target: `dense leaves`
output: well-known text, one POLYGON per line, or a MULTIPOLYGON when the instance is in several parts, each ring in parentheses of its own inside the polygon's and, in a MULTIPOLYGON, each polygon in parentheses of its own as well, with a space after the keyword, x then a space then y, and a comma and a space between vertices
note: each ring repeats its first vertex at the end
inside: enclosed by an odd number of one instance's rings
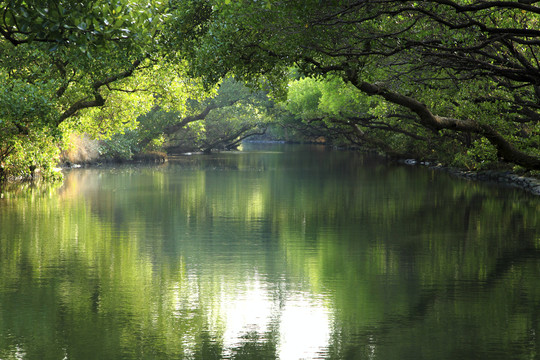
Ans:
POLYGON ((33 176, 33 168, 39 168, 43 174, 57 164, 59 151, 47 152, 47 166, 33 158, 25 149, 29 146, 40 148, 59 146, 70 133, 86 133, 96 138, 106 138, 136 126, 136 119, 158 104, 181 110, 187 96, 198 97, 200 87, 193 81, 187 81, 182 63, 167 64, 155 60, 159 57, 159 33, 168 8, 159 1, 134 2, 125 0, 114 3, 103 1, 84 3, 66 0, 59 2, 13 1, 2 2, 2 20, 0 24, 0 81, 2 85, 0 95, 0 178, 33 176), (11 165, 30 163, 30 168, 11 165))
MULTIPOLYGON (((208 91, 230 75, 255 87, 272 88, 288 113, 282 116, 281 126, 287 136, 289 130, 332 143, 379 149, 386 153, 434 159, 475 169, 505 162, 530 170, 540 170, 540 64, 538 60, 540 8, 534 2, 506 1, 364 1, 274 0, 250 1, 200 0, 162 2, 157 0, 138 2, 129 0, 81 2, 66 0, 54 2, 2 0, 0 27, 0 161, 2 178, 10 176, 7 164, 25 156, 16 145, 42 138, 59 146, 61 138, 73 132, 84 132, 101 139, 127 131, 137 131, 144 141, 165 144, 164 133, 175 133, 189 123, 193 148, 207 149, 225 147, 238 141, 249 128, 261 133, 261 120, 253 104, 234 103, 223 108, 210 100, 204 102, 203 88, 208 91), (210 106, 216 118, 203 126, 191 120, 210 106), (139 126, 138 120, 158 119, 157 125, 139 126), (150 117, 158 110, 168 114, 164 119, 163 128, 158 117, 150 117), (208 135, 221 141, 202 139, 208 135)), ((30 165, 47 169, 57 161, 53 156, 47 166, 30 165)))
POLYGON ((403 127, 387 122, 388 116, 395 112, 380 113, 378 120, 399 131, 410 131, 411 126, 418 129, 412 135, 425 138, 425 131, 430 132, 429 141, 443 142, 449 137, 454 138, 446 148, 452 153, 454 142, 463 149, 474 144, 491 144, 492 156, 532 169, 540 168, 538 149, 539 137, 538 118, 538 70, 537 53, 539 32, 535 29, 540 9, 535 5, 518 2, 406 1, 297 1, 226 2, 215 1, 214 18, 192 61, 192 70, 201 75, 210 74, 209 79, 230 71, 249 80, 265 74, 275 85, 283 85, 283 74, 294 64, 304 75, 313 77, 332 74, 351 84, 365 95, 377 97, 376 101, 398 105, 407 116, 401 117, 403 127))
POLYGON ((0 1, 2 20, 0 27, 0 33, 3 37, 14 45, 18 45, 35 42, 48 43, 52 52, 63 46, 76 46, 81 52, 86 53, 101 46, 109 46, 113 43, 122 46, 126 45, 135 46, 151 41, 156 34, 162 22, 165 8, 160 1, 151 0, 140 2, 125 0, 119 0, 111 2, 100 1, 84 2, 69 0, 56 1, 14 0, 0 1), (137 42, 132 41, 135 36, 137 42))
POLYGON ((230 78, 226 78, 219 84, 219 88, 214 95, 199 101, 190 100, 186 102, 187 116, 182 116, 177 112, 158 112, 153 114, 145 119, 147 127, 151 126, 155 129, 145 141, 163 136, 165 149, 169 152, 175 153, 199 151, 209 152, 213 150, 236 149, 242 140, 255 135, 261 135, 265 133, 268 126, 275 122, 274 105, 265 92, 254 92, 242 83, 230 78))

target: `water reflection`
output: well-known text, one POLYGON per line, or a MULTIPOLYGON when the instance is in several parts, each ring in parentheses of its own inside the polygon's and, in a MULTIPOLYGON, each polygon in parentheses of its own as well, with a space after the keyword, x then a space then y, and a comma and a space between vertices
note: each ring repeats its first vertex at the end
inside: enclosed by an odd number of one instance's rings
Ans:
POLYGON ((107 358, 144 359, 314 359, 413 359, 534 358, 538 352, 538 310, 540 303, 539 199, 520 192, 450 179, 444 174, 409 167, 391 166, 371 157, 317 148, 275 146, 251 151, 179 158, 164 166, 84 169, 69 172, 61 189, 33 189, 5 193, 0 203, 0 359, 84 359, 107 358))

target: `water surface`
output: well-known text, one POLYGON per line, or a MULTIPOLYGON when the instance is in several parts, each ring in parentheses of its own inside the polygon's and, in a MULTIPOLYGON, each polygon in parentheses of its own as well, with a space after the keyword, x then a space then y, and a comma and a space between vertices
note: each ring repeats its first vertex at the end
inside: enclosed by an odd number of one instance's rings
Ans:
POLYGON ((179 157, 162 166, 123 166, 71 170, 61 187, 30 188, 2 193, 0 200, 0 359, 532 359, 540 357, 540 198, 517 191, 454 179, 444 173, 421 168, 392 165, 365 155, 316 147, 273 145, 251 145, 243 152, 179 157))

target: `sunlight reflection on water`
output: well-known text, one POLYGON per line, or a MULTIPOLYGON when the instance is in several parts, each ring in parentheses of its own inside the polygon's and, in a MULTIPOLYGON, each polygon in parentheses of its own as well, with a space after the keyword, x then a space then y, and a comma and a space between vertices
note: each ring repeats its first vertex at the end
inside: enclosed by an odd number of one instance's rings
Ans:
POLYGON ((220 300, 221 310, 224 315, 225 324, 224 341, 226 348, 233 348, 239 345, 238 340, 250 332, 256 332, 262 335, 269 332, 277 322, 279 337, 279 346, 278 353, 280 359, 309 359, 316 358, 329 344, 331 328, 331 323, 329 311, 322 300, 314 298, 313 294, 302 292, 297 292, 286 295, 286 299, 274 299, 269 290, 256 276, 250 283, 246 284, 246 290, 236 296, 225 293, 220 300))

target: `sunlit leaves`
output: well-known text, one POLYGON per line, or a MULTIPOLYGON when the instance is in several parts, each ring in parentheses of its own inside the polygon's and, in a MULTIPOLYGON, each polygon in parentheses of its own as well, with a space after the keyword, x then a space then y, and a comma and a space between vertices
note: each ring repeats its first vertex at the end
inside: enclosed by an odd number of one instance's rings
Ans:
MULTIPOLYGON (((273 104, 264 92, 253 92, 242 83, 227 77, 220 85, 214 96, 197 102, 192 100, 186 103, 189 116, 204 115, 190 121, 182 127, 167 135, 168 139, 166 147, 176 152, 196 151, 200 150, 209 151, 217 149, 235 148, 239 140, 251 134, 262 133, 274 119, 271 109, 273 104)), ((169 126, 186 120, 180 116, 174 119, 173 114, 169 113, 169 126)), ((153 116, 160 116, 158 113, 153 116)))
POLYGON ((317 113, 319 112, 319 103, 322 96, 322 92, 318 85, 321 84, 318 81, 311 78, 305 78, 290 83, 288 87, 287 101, 286 104, 287 109, 293 113, 298 114, 306 118, 317 117, 317 113))
POLYGON ((19 80, 9 80, 4 78, 2 82, 4 86, 0 91, 0 118, 7 122, 11 122, 23 126, 34 127, 40 127, 46 125, 57 113, 53 99, 50 96, 50 90, 55 87, 53 82, 40 82, 32 84, 19 80))
MULTIPOLYGON (((60 133, 83 132, 99 137, 109 137, 113 134, 135 128, 137 117, 158 105, 164 108, 183 112, 186 97, 200 98, 202 91, 198 82, 187 78, 185 68, 181 63, 163 65, 164 53, 159 49, 162 23, 169 16, 168 3, 156 0, 137 2, 128 0, 85 2, 66 0, 58 2, 23 1, 3 2, 4 21, 0 28, 0 47, 4 56, 0 57, 1 103, 7 104, 0 109, 1 137, 8 144, 14 136, 24 139, 32 129, 49 132, 60 139, 60 133)), ((4 151, 1 156, 9 156, 4 151)))

